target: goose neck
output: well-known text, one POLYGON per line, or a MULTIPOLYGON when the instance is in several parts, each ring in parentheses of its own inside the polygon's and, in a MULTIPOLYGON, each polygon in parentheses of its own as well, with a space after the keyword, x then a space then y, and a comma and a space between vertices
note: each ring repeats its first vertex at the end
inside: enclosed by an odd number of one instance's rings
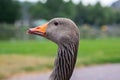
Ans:
POLYGON ((56 59, 55 62, 55 66, 50 78, 50 80, 70 80, 70 78, 73 72, 74 67, 76 62, 76 59, 78 47, 77 43, 76 45, 72 44, 70 45, 65 45, 59 46, 58 50, 58 54, 56 59))

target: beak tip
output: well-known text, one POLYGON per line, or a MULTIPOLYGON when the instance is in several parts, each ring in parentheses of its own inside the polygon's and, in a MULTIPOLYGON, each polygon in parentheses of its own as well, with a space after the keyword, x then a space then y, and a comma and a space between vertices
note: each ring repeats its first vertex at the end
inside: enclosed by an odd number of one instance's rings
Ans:
POLYGON ((31 34, 32 33, 31 29, 28 29, 26 32, 26 34, 31 34))

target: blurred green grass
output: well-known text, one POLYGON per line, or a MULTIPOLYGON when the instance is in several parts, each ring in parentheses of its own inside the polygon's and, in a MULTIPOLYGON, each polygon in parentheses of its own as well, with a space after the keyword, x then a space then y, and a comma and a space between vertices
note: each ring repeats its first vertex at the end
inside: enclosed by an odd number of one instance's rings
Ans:
MULTIPOLYGON (((0 80, 2 79, 18 73, 24 72, 41 71, 43 72, 48 70, 48 71, 52 69, 53 67, 53 62, 57 54, 57 45, 50 41, 44 40, 46 41, 0 41, 0 80)), ((78 51, 77 67, 84 66, 100 64, 113 63, 120 63, 120 38, 110 38, 108 39, 100 39, 92 40, 88 39, 80 40, 79 53, 78 51)))
MULTIPOLYGON (((112 38, 114 39, 110 38, 112 39, 105 39, 89 40, 80 40, 80 44, 79 48, 78 59, 82 60, 80 61, 85 60, 86 62, 87 63, 96 63, 113 62, 120 62, 120 38, 112 38)), ((1 41, 0 44, 0 55, 3 54, 10 54, 8 55, 12 54, 27 55, 38 56, 51 57, 55 57, 57 52, 57 45, 50 41, 46 41, 46 40, 44 41, 11 41, 13 42, 9 41, 1 41)))
POLYGON ((57 50, 55 49, 57 49, 56 45, 52 42, 48 41, 11 41, 13 42, 9 41, 4 41, 0 42, 1 47, 0 45, 0 54, 13 54, 28 55, 32 55, 37 56, 35 55, 39 56, 37 55, 44 56, 53 56, 57 50))
POLYGON ((80 63, 77 64, 83 64, 81 63, 86 64, 99 64, 103 63, 101 64, 106 63, 119 63, 120 61, 120 38, 112 38, 110 39, 106 39, 90 40, 81 40, 80 47, 78 55, 78 59, 80 59, 80 63), (83 62, 82 60, 83 58, 83 62))

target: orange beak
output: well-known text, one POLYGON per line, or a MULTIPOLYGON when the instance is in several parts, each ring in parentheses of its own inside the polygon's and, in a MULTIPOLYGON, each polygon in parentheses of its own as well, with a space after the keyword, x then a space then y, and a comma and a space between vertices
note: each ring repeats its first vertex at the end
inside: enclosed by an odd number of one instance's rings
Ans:
POLYGON ((48 23, 47 23, 45 24, 44 24, 40 26, 34 28, 30 28, 27 32, 27 33, 32 34, 40 35, 41 36, 45 37, 46 35, 46 30, 48 26, 48 23))

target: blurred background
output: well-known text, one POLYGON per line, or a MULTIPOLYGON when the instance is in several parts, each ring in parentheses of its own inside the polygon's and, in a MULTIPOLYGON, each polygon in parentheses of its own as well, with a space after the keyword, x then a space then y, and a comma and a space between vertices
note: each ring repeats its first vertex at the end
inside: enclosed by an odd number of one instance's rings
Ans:
POLYGON ((56 44, 53 43, 39 36, 31 35, 26 34, 26 30, 31 27, 34 27, 45 23, 51 19, 57 17, 63 17, 72 19, 78 26, 80 30, 81 35, 81 39, 79 51, 78 56, 77 67, 93 65, 101 64, 118 63, 120 62, 120 0, 0 0, 0 80, 4 79, 17 74, 36 72, 43 73, 41 72, 49 71, 53 68, 53 64, 55 56, 56 56, 57 48, 56 44))

